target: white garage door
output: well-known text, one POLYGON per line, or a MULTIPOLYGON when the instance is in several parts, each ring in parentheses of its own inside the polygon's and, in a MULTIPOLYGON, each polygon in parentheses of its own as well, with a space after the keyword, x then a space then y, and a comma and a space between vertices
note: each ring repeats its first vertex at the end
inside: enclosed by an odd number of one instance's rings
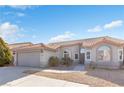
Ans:
POLYGON ((36 67, 40 67, 40 53, 38 52, 28 52, 26 53, 18 53, 18 65, 21 66, 25 66, 36 67))

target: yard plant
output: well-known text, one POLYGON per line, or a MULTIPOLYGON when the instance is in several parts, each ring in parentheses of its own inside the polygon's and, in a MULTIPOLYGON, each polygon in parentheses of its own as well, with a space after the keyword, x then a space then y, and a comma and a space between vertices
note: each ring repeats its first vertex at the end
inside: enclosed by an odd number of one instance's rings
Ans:
POLYGON ((49 58, 49 66, 54 67, 54 66, 58 66, 59 64, 59 59, 56 57, 53 56, 49 58))
POLYGON ((64 65, 68 66, 72 65, 73 61, 72 59, 68 57, 65 57, 61 59, 61 64, 64 65))
POLYGON ((10 64, 12 61, 12 55, 10 50, 7 45, 8 44, 4 42, 2 38, 0 38, 0 66, 5 66, 3 65, 10 64))

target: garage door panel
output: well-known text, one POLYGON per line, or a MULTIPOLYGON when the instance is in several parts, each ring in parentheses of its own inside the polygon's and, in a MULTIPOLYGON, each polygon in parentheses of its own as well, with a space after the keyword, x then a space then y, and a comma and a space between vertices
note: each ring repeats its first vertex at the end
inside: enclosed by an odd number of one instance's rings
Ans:
POLYGON ((21 66, 27 66, 36 67, 40 67, 40 53, 36 52, 31 52, 27 53, 19 53, 18 56, 18 65, 21 66))

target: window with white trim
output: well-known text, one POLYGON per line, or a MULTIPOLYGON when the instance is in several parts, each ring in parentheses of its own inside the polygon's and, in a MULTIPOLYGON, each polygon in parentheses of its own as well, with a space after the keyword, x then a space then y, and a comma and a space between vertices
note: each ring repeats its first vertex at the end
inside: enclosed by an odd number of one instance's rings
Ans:
POLYGON ((70 57, 69 56, 69 52, 65 51, 64 52, 63 57, 66 58, 70 57))
POLYGON ((119 49, 118 52, 118 61, 123 61, 123 49, 119 49))
POLYGON ((78 54, 75 54, 75 59, 78 59, 78 54))
POLYGON ((85 49, 83 48, 81 48, 80 51, 80 53, 85 53, 85 49))
POLYGON ((89 61, 91 60, 91 52, 92 51, 88 50, 86 52, 86 60, 89 61))

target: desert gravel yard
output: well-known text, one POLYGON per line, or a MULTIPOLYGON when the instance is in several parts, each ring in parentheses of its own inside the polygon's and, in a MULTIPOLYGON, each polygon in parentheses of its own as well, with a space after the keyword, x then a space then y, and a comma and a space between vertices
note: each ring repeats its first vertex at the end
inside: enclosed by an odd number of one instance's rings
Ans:
POLYGON ((63 80, 77 83, 91 85, 89 86, 96 87, 111 87, 124 86, 124 70, 113 70, 97 69, 91 69, 86 71, 74 72, 60 73, 43 71, 29 70, 24 71, 24 73, 31 74, 39 76, 42 76, 51 78, 63 80))

